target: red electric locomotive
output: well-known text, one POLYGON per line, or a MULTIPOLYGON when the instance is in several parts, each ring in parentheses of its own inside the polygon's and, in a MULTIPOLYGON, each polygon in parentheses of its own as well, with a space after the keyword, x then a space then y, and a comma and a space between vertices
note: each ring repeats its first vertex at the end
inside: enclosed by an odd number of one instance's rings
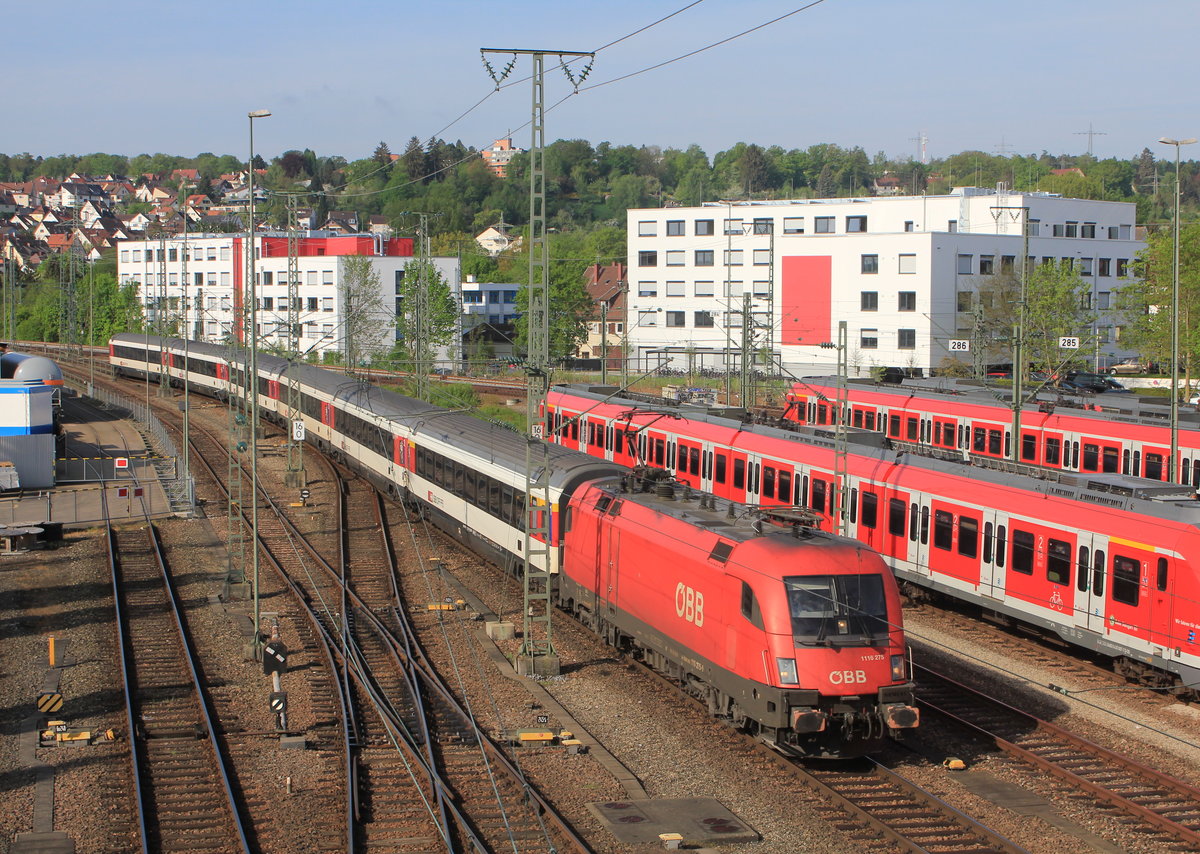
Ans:
MULTIPOLYGON (((1116 473, 1156 480, 1171 480, 1171 440, 1167 406, 1139 403, 1126 395, 1094 395, 1085 399, 1063 398, 1068 405, 1047 398, 1023 406, 1018 455, 1020 462, 1068 471, 1116 473)), ((847 383, 847 425, 880 432, 895 442, 909 442, 954 453, 993 458, 1012 458, 1012 405, 976 384, 947 379, 899 386, 853 381, 847 383)), ((836 423, 838 391, 835 379, 823 377, 797 381, 788 395, 784 418, 811 427, 836 423)), ((1183 410, 1175 481, 1200 486, 1200 422, 1195 411, 1183 410)))
POLYGON ((1200 697, 1200 577, 1200 506, 1189 488, 1111 474, 1086 475, 1042 469, 1040 478, 953 461, 923 458, 884 447, 878 433, 853 432, 843 454, 831 432, 800 428, 797 432, 758 426, 661 401, 651 404, 612 397, 585 387, 556 386, 547 397, 547 433, 554 441, 624 465, 647 464, 663 468, 688 486, 744 505, 808 507, 828 526, 844 519, 847 532, 881 553, 913 596, 941 595, 968 603, 1002 621, 1018 621, 1110 658, 1126 677, 1188 697, 1200 697))
POLYGON ((918 725, 912 684, 907 680, 897 583, 878 554, 860 543, 814 530, 814 515, 794 508, 766 509, 727 504, 718 509, 709 497, 665 478, 666 472, 642 468, 616 481, 594 481, 572 495, 559 589, 560 604, 619 649, 636 649, 649 665, 673 678, 717 715, 750 729, 779 749, 805 756, 838 758, 876 749, 886 734, 918 725))

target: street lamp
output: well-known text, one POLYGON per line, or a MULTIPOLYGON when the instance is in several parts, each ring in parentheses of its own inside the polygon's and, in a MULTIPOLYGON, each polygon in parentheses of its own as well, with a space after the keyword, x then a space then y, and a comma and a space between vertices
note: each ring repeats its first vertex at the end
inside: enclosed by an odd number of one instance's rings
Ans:
POLYGON ((257 511, 257 443, 258 421, 257 344, 257 302, 255 249, 254 192, 254 152, 253 135, 254 119, 271 116, 271 112, 267 110, 248 111, 249 138, 248 187, 249 191, 247 257, 247 274, 243 289, 243 300, 249 299, 248 318, 248 329, 243 329, 244 344, 249 348, 249 376, 248 387, 250 402, 250 438, 249 447, 251 470, 251 544, 253 579, 254 625, 253 648, 258 659, 260 648, 260 613, 257 511))
POLYGON ((1180 149, 1182 145, 1197 143, 1197 138, 1176 139, 1161 137, 1159 143, 1175 146, 1175 199, 1173 221, 1173 268, 1172 291, 1171 345, 1172 379, 1170 412, 1171 442, 1170 461, 1171 469, 1170 482, 1178 482, 1179 465, 1178 460, 1178 441, 1179 419, 1178 407, 1179 355, 1179 233, 1180 207, 1180 149))

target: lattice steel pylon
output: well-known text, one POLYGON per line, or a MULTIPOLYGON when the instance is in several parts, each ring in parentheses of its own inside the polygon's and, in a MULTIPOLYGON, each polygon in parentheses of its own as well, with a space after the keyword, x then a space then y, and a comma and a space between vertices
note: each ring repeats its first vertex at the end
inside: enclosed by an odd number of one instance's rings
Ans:
POLYGON ((301 405, 301 395, 298 372, 295 368, 303 357, 300 350, 301 331, 299 285, 299 236, 297 206, 298 195, 287 195, 288 233, 288 349, 287 394, 288 419, 287 442, 287 466, 284 478, 285 485, 296 488, 302 488, 307 484, 303 453, 304 438, 301 405))
MULTIPOLYGON (((168 277, 167 266, 167 235, 165 231, 160 231, 158 251, 158 267, 155 324, 156 333, 160 338, 165 339, 171 335, 169 311, 168 277)), ((159 372, 159 385, 158 394, 161 398, 170 396, 170 378, 167 364, 164 360, 163 370, 159 372)))
POLYGON ((417 247, 418 259, 417 266, 418 282, 414 292, 413 321, 410 325, 413 335, 410 345, 414 360, 413 369, 414 396, 425 401, 429 394, 429 377, 431 366, 429 362, 431 331, 429 288, 430 252, 430 238, 428 220, 428 214, 418 212, 419 226, 417 247))
POLYGON ((835 482, 838 507, 834 516, 836 534, 849 536, 850 487, 848 475, 848 442, 847 421, 849 417, 848 397, 847 322, 843 320, 838 322, 838 337, 836 345, 837 361, 837 380, 835 434, 835 482))
POLYGON ((590 57, 587 66, 576 76, 565 62, 560 65, 576 89, 590 72, 595 53, 552 50, 518 50, 482 48, 483 61, 497 88, 515 65, 517 55, 530 55, 533 60, 531 142, 529 157, 530 185, 529 229, 529 273, 526 316, 527 324, 526 388, 528 430, 525 465, 525 516, 523 552, 523 635, 516 670, 526 675, 557 675, 560 665, 552 642, 553 521, 559 509, 551 503, 549 454, 539 417, 547 393, 550 368, 549 317, 549 252, 545 220, 546 204, 544 150, 545 91, 544 60, 546 53, 563 57, 590 57), (485 58, 490 53, 512 54, 513 58, 498 75, 485 58))

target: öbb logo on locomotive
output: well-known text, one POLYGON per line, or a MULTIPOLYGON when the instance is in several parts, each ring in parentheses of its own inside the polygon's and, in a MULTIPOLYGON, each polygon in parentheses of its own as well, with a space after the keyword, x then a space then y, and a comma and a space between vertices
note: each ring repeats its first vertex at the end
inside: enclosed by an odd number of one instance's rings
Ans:
POLYGON ((376 485, 485 558, 516 575, 529 563, 547 569, 555 578, 550 601, 619 650, 663 672, 715 714, 785 752, 801 756, 839 758, 874 751, 920 722, 906 663, 906 648, 897 581, 877 552, 853 540, 750 507, 731 514, 659 467, 631 473, 617 464, 551 443, 532 495, 526 496, 527 437, 498 425, 371 386, 345 382, 340 373, 259 353, 260 384, 244 384, 246 353, 202 342, 185 345, 183 340, 123 333, 111 339, 110 358, 116 374, 141 378, 165 373, 178 386, 186 375, 193 392, 233 400, 257 390, 260 414, 283 427, 302 419, 308 443, 332 452, 376 485), (538 547, 525 554, 529 513, 549 513, 538 547), (300 391, 299 408, 293 410, 279 392, 294 380, 300 391), (854 683, 843 684, 850 661, 854 683))

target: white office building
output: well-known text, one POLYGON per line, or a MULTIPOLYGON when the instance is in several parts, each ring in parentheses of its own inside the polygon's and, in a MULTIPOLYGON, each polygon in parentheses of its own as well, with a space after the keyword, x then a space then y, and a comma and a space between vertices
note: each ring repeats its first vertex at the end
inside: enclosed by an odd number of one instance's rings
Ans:
POLYGON ((971 361, 961 342, 972 339, 974 295, 993 276, 1019 268, 1023 248, 1022 219, 1028 216, 1028 256, 1033 264, 1068 260, 1091 287, 1090 300, 1098 316, 1093 329, 1079 331, 1090 361, 1102 367, 1125 354, 1111 296, 1130 278, 1136 253, 1146 245, 1135 234, 1135 204, 1071 199, 1040 192, 1019 193, 967 187, 945 196, 823 199, 707 203, 698 207, 628 210, 628 332, 631 356, 643 371, 661 363, 679 369, 708 368, 737 370, 744 341, 753 351, 767 350, 793 374, 834 369, 839 321, 847 322, 847 359, 852 371, 865 374, 875 365, 935 369, 949 356, 971 361), (743 318, 750 320, 744 337, 743 318))
MULTIPOLYGON (((170 318, 181 319, 186 306, 188 335, 195 340, 224 343, 230 335, 242 305, 246 236, 239 234, 205 234, 120 242, 118 249, 118 279, 122 284, 133 283, 151 319, 165 294, 170 318)), ((345 353, 345 261, 352 256, 368 257, 379 279, 381 315, 379 325, 380 338, 372 345, 359 345, 362 351, 390 349, 396 340, 395 319, 403 306, 399 294, 407 267, 414 262, 411 239, 370 234, 330 236, 312 231, 298 241, 300 351, 307 354, 345 353)), ((256 234, 255 291, 257 298, 257 334, 260 347, 288 346, 288 241, 286 235, 256 234)), ((434 258, 432 263, 454 292, 462 279, 457 258, 434 258)), ((437 358, 453 358, 455 354, 443 352, 437 358)))

